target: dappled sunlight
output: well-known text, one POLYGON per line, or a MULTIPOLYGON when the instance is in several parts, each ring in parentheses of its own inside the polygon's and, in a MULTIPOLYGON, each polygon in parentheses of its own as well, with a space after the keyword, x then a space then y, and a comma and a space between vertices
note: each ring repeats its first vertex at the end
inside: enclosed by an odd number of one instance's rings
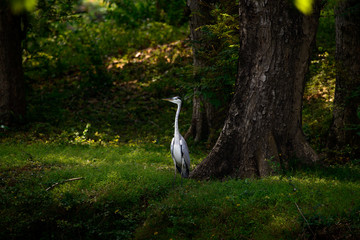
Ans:
POLYGON ((64 165, 79 165, 84 166, 82 165, 87 165, 89 161, 85 159, 82 157, 76 156, 72 156, 60 154, 59 153, 57 154, 50 153, 48 154, 43 156, 42 160, 40 161, 43 163, 58 164, 60 163, 64 165))
POLYGON ((312 99, 318 99, 318 98, 322 99, 326 102, 333 102, 335 93, 336 69, 335 65, 334 56, 330 56, 328 52, 322 52, 317 54, 317 57, 311 61, 312 65, 311 66, 312 75, 312 79, 306 83, 306 89, 304 98, 308 101, 312 99))
MULTIPOLYGON (((120 71, 124 68, 136 64, 150 65, 161 64, 161 62, 168 64, 174 64, 178 58, 182 59, 186 58, 190 58, 192 54, 190 46, 186 45, 184 40, 179 40, 174 42, 170 43, 147 48, 127 55, 116 57, 112 57, 108 60, 107 69, 110 71, 120 71)), ((159 78, 155 77, 146 82, 136 79, 124 82, 113 81, 113 86, 122 86, 130 88, 148 87, 150 84, 155 82, 159 80, 159 78)))
POLYGON ((302 114, 302 120, 303 130, 309 141, 317 151, 317 148, 323 147, 326 143, 331 122, 332 122, 332 117, 333 104, 335 93, 336 69, 335 65, 334 50, 330 49, 325 49, 318 47, 316 55, 314 54, 309 67, 310 71, 310 79, 306 82, 304 94, 303 98, 304 100, 302 114))
POLYGON ((283 235, 291 235, 291 232, 298 231, 301 229, 301 225, 298 221, 299 216, 297 215, 289 216, 288 214, 282 213, 279 211, 275 213, 277 214, 273 214, 269 220, 268 223, 265 224, 264 228, 264 232, 255 233, 255 239, 264 239, 268 236, 265 235, 271 236, 275 238, 281 238, 285 236, 283 235))
POLYGON ((166 44, 160 45, 135 52, 130 55, 120 56, 120 58, 112 57, 109 61, 107 69, 118 68, 122 69, 126 64, 135 63, 141 63, 154 64, 162 60, 168 63, 174 63, 178 57, 192 57, 192 52, 190 46, 185 46, 185 41, 183 40, 181 41, 179 40, 174 42, 166 44))
POLYGON ((326 184, 330 183, 339 182, 338 180, 332 179, 328 179, 317 177, 312 177, 308 175, 301 176, 296 176, 284 177, 279 175, 275 175, 273 176, 267 177, 262 180, 264 181, 268 181, 266 180, 275 181, 293 182, 297 182, 301 184, 326 184))
POLYGON ((82 0, 83 4, 90 4, 100 6, 107 7, 109 3, 108 1, 98 0, 82 0))

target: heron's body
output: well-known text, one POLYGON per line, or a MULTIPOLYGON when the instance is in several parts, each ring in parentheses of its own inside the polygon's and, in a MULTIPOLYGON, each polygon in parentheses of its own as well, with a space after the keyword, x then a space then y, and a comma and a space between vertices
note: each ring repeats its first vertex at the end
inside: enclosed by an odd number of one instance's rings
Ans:
POLYGON ((185 140, 180 134, 180 139, 178 144, 176 140, 175 142, 175 136, 172 140, 170 148, 172 157, 173 159, 176 170, 182 175, 180 176, 187 178, 189 175, 190 158, 186 141, 185 140))
POLYGON ((181 107, 181 102, 180 98, 176 97, 169 99, 163 99, 169 101, 178 105, 178 106, 175 118, 175 126, 174 137, 172 140, 170 147, 171 154, 175 167, 175 178, 176 176, 176 171, 178 171, 181 175, 181 176, 185 178, 189 177, 190 158, 187 144, 185 140, 179 132, 178 125, 178 119, 181 107))

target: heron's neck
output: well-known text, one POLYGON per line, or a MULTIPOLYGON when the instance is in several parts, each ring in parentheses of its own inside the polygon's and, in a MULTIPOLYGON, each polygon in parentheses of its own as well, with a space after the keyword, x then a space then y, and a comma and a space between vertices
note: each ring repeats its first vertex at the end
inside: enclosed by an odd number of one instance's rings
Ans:
POLYGON ((180 135, 178 125, 178 120, 180 112, 181 106, 181 104, 178 104, 178 107, 176 112, 175 121, 175 131, 174 135, 175 141, 176 143, 180 141, 180 135))

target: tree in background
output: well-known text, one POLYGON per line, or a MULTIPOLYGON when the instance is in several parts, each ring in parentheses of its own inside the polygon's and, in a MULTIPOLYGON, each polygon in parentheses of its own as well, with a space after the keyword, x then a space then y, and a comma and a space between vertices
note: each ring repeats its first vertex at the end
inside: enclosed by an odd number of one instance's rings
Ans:
POLYGON ((188 6, 191 12, 190 23, 191 40, 193 51, 193 74, 192 78, 193 94, 193 110, 191 123, 185 137, 193 136, 196 142, 202 139, 207 139, 208 146, 212 146, 215 142, 218 135, 218 131, 221 127, 225 119, 231 97, 236 75, 238 52, 237 46, 239 42, 238 33, 237 3, 233 0, 221 1, 211 1, 187 0, 188 6))
POLYGON ((264 176, 272 173, 271 163, 279 164, 283 167, 288 167, 290 160, 296 160, 302 163, 312 163, 318 161, 318 156, 306 141, 301 127, 302 101, 305 77, 308 70, 309 60, 316 33, 320 9, 318 0, 314 4, 313 14, 307 16, 300 13, 285 0, 270 1, 260 0, 239 1, 240 35, 239 69, 235 87, 235 91, 223 129, 214 147, 210 153, 196 168, 190 175, 194 178, 211 178, 264 176))
MULTIPOLYGON (((194 77, 196 82, 200 81, 202 69, 207 65, 206 57, 204 53, 210 48, 212 44, 205 41, 205 32, 201 30, 203 26, 213 23, 213 19, 210 13, 213 7, 213 4, 217 1, 209 1, 207 2, 199 0, 188 0, 187 4, 191 12, 189 26, 190 24, 190 37, 192 42, 193 54, 194 77)), ((202 96, 200 92, 201 91, 200 86, 196 86, 194 89, 192 118, 190 126, 185 136, 187 139, 191 134, 196 142, 200 141, 208 130, 211 129, 213 124, 215 111, 213 105, 202 96)))
POLYGON ((360 154, 360 67, 360 7, 360 3, 356 0, 343 0, 338 2, 336 9, 335 7, 336 21, 336 59, 337 69, 335 97, 333 115, 333 122, 331 128, 330 136, 328 140, 328 147, 333 150, 341 150, 348 146, 351 147, 352 154, 360 154))
MULTIPOLYGON (((8 0, 0 2, 0 124, 7 125, 13 125, 23 120, 25 116, 26 112, 25 85, 24 80, 24 72, 22 64, 23 60, 22 57, 24 49, 28 50, 26 45, 34 45, 34 41, 29 44, 28 39, 24 43, 23 41, 27 36, 28 30, 40 25, 49 25, 50 16, 55 9, 62 12, 72 7, 73 3, 80 1, 64 0, 8 0), (40 18, 36 18, 27 13, 32 12, 36 9, 38 13, 45 12, 40 18), (27 21, 30 19, 34 21, 27 21), (32 26, 27 28, 30 24, 32 26)), ((36 35, 39 37, 40 28, 36 28, 36 35)))
POLYGON ((24 117, 26 109, 25 100, 24 77, 22 65, 22 50, 21 41, 22 43, 24 29, 22 29, 22 13, 26 6, 17 3, 20 1, 2 1, 0 4, 0 124, 7 125, 13 125, 24 117))

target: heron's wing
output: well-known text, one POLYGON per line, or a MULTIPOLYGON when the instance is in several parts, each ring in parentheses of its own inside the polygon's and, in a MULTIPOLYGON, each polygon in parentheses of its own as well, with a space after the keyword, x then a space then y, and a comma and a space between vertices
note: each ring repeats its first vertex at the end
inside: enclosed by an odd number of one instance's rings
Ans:
POLYGON ((181 135, 180 137, 180 143, 181 147, 182 155, 184 159, 186 169, 184 170, 187 172, 183 173, 181 174, 184 174, 187 178, 189 174, 190 164, 190 159, 189 150, 187 144, 185 140, 181 135))
POLYGON ((172 160, 173 158, 174 165, 175 165, 178 172, 181 173, 181 166, 178 166, 175 159, 174 152, 174 142, 175 144, 174 137, 171 142, 170 148, 171 154, 172 160))
POLYGON ((181 139, 180 141, 182 153, 185 160, 185 162, 189 167, 190 165, 190 159, 189 150, 186 142, 184 138, 181 135, 181 139))

